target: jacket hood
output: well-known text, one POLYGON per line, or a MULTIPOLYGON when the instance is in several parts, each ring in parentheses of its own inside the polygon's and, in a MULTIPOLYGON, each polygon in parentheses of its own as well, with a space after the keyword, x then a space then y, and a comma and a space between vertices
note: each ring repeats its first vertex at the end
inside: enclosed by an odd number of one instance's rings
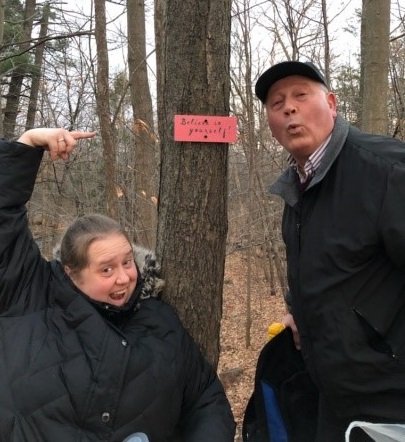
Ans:
POLYGON ((161 277, 160 272, 160 267, 153 252, 139 246, 133 246, 135 263, 139 270, 140 277, 143 281, 143 285, 140 296, 141 299, 145 299, 151 297, 160 298, 162 290, 164 286, 164 281, 161 277))

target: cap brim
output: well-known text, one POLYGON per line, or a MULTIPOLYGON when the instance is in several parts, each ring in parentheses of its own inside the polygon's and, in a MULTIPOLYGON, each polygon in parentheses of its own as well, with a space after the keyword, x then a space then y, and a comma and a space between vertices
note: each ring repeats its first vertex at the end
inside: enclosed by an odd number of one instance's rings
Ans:
POLYGON ((260 76, 256 84, 255 89, 256 96, 264 103, 266 102, 268 91, 274 83, 286 77, 293 75, 298 75, 306 77, 326 85, 325 79, 316 66, 309 62, 288 61, 286 62, 278 63, 267 70, 260 76))

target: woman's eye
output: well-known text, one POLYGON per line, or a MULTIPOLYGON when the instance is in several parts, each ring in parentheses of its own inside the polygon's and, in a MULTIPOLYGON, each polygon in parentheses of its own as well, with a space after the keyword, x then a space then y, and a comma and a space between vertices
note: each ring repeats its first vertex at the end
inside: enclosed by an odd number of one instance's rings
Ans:
POLYGON ((110 267, 106 267, 108 268, 103 268, 102 271, 103 274, 108 274, 112 272, 112 268, 110 267))
POLYGON ((131 266, 133 262, 133 258, 132 257, 127 259, 123 262, 123 264, 126 268, 127 267, 131 266))

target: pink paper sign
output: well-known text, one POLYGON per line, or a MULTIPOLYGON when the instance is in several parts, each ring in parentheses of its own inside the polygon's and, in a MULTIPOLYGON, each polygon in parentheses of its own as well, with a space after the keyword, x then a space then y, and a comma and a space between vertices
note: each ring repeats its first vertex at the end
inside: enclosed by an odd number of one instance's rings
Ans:
POLYGON ((231 143, 235 142, 237 138, 236 133, 237 121, 236 117, 205 116, 199 115, 175 115, 174 122, 174 137, 175 141, 203 142, 220 143, 231 143))

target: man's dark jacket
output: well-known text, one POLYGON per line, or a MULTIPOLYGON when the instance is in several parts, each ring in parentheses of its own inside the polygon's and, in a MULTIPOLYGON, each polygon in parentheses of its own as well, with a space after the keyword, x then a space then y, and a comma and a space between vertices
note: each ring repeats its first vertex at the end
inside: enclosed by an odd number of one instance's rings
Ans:
POLYGON ((137 251, 137 264, 140 275, 138 285, 130 303, 124 311, 99 303, 92 302, 72 285, 58 261, 47 262, 41 256, 28 228, 25 205, 30 199, 43 150, 0 140, 0 442, 84 442, 107 441, 120 442, 134 432, 144 432, 151 442, 173 441, 179 432, 185 442, 233 441, 234 425, 232 414, 221 384, 212 368, 202 357, 196 345, 182 326, 173 309, 159 298, 163 282, 159 277, 153 256, 137 251))
POLYGON ((405 144, 392 138, 365 134, 350 126, 339 116, 320 166, 306 191, 301 195, 298 190, 296 172, 291 168, 287 169, 271 188, 271 192, 283 197, 285 204, 282 226, 283 238, 286 244, 291 309, 300 334, 303 356, 310 374, 321 391, 339 416, 348 418, 358 415, 362 415, 401 422, 405 421, 405 151, 405 144))

